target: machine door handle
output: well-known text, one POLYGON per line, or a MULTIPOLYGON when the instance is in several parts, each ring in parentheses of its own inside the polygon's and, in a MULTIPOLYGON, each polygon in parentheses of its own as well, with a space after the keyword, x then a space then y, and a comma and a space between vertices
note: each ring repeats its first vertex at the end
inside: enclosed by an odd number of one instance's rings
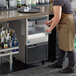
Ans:
POLYGON ((44 20, 48 18, 47 16, 43 16, 45 17, 41 17, 29 18, 28 21, 33 21, 40 20, 44 20))

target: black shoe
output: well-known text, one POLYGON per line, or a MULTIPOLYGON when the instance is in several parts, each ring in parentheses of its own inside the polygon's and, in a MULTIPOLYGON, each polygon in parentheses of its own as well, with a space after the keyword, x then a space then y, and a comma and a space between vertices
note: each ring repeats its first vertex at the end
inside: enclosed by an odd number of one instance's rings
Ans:
POLYGON ((47 66, 50 68, 63 68, 63 66, 58 64, 59 63, 54 63, 54 64, 47 66))
POLYGON ((74 69, 66 67, 66 68, 63 69, 58 72, 62 73, 74 73, 74 69))

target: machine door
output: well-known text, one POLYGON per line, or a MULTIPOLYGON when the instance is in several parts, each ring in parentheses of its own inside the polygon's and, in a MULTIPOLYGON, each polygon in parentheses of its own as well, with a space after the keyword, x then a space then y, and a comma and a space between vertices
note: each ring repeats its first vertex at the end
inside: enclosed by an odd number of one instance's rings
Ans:
POLYGON ((28 28, 27 26, 28 32, 26 36, 27 38, 26 43, 27 41, 26 45, 30 45, 39 43, 48 41, 48 35, 45 34, 44 25, 44 23, 48 20, 48 16, 40 16, 42 17, 29 18, 27 21, 28 28))
POLYGON ((43 28, 44 23, 48 20, 48 16, 44 16, 40 17, 30 18, 28 20, 28 35, 37 34, 37 33, 41 33, 45 32, 43 28))

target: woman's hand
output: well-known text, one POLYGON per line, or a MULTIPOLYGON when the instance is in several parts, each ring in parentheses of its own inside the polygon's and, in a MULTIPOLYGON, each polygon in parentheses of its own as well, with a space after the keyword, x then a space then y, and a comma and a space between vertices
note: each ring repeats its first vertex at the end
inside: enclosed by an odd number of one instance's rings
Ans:
POLYGON ((47 31, 48 33, 52 31, 50 27, 46 29, 46 33, 47 31))
POLYGON ((44 24, 46 24, 46 26, 50 26, 50 27, 46 29, 46 33, 47 31, 48 33, 52 31, 51 27, 51 23, 53 22, 53 17, 52 19, 48 21, 44 24))
POLYGON ((50 20, 45 22, 46 25, 50 26, 53 20, 53 18, 50 20))

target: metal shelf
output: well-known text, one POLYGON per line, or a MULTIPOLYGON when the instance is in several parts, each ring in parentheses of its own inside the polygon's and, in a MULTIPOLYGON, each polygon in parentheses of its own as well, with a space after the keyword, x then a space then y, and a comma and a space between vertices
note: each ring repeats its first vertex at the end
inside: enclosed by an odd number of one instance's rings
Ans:
POLYGON ((20 52, 19 51, 13 52, 11 50, 19 49, 19 47, 13 47, 13 48, 1 49, 0 52, 0 57, 7 56, 12 54, 16 54, 20 52), (7 51, 9 51, 5 53, 1 53, 4 52, 7 51))
MULTIPOLYGON (((19 52, 20 51, 12 52, 12 50, 20 49, 18 48, 20 47, 13 47, 13 48, 1 49, 0 50, 0 56, 1 58, 5 56, 9 56, 10 57, 9 61, 10 65, 10 72, 12 72, 12 68, 13 60, 13 56, 14 54, 18 54, 19 52), (1 52, 5 52, 5 53, 3 53, 1 52), (4 51, 8 51, 6 52, 4 51)), ((7 60, 8 60, 8 59, 7 58, 7 60)), ((2 63, 2 62, 1 61, 1 63, 2 63)))
POLYGON ((0 57, 6 56, 14 54, 18 54, 20 52, 16 51, 18 52, 10 52, 2 54, 1 52, 0 57))
POLYGON ((0 52, 2 52, 12 50, 19 49, 19 47, 13 47, 13 48, 1 49, 0 48, 0 52))

